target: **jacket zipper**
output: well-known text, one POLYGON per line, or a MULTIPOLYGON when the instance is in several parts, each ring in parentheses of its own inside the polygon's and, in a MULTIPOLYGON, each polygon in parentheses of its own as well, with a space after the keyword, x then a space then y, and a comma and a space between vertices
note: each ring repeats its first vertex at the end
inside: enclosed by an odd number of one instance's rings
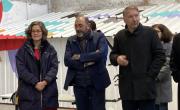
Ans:
MULTIPOLYGON (((42 72, 41 69, 42 71, 41 66, 41 60, 42 56, 41 55, 41 50, 40 53, 40 81, 42 81, 42 72)), ((41 110, 43 107, 43 95, 41 90, 40 94, 41 106, 41 110)))
MULTIPOLYGON (((42 102, 43 98, 42 92, 40 92, 40 102, 41 110, 43 107, 43 103, 42 105, 43 100, 42 102)), ((28 45, 26 46, 31 50, 29 51, 32 56, 34 59, 35 60, 33 53, 33 52, 32 48, 28 45)), ((41 68, 40 66, 40 81, 42 81, 41 68)), ((40 58, 40 65, 41 63, 41 56, 40 58)), ((41 53, 40 52, 40 54, 41 54, 41 53)))
MULTIPOLYGON (((42 102, 43 104, 43 98, 42 91, 40 92, 40 96, 41 100, 40 98, 41 102, 41 110, 43 107, 42 102)), ((40 82, 42 77, 41 73, 40 72, 40 82)))

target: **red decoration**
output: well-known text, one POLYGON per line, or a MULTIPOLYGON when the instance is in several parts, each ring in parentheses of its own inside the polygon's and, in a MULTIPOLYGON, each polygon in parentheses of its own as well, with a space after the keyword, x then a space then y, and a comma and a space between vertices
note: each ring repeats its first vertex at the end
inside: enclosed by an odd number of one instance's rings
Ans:
POLYGON ((0 35, 0 51, 5 50, 14 50, 19 48, 23 45, 26 40, 26 37, 22 36, 16 36, 4 35, 0 35))
POLYGON ((1 22, 3 11, 2 1, 0 1, 0 22, 1 22))

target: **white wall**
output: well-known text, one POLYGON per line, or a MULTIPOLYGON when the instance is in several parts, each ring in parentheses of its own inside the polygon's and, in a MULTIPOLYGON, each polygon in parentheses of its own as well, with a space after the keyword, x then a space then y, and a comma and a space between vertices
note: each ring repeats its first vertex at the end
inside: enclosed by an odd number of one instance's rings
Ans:
POLYGON ((13 6, 12 7, 10 11, 6 12, 3 13, 2 23, 1 21, 0 25, 12 23, 17 22, 24 20, 30 19, 34 17, 40 16, 44 14, 48 13, 48 9, 47 5, 41 5, 32 3, 28 3, 19 1, 12 1, 13 6))
POLYGON ((142 4, 143 2, 143 0, 52 0, 52 7, 53 11, 60 11, 65 10, 63 11, 72 10, 83 10, 81 11, 87 10, 91 10, 102 9, 119 7, 119 8, 123 6, 124 7, 125 5, 132 4, 136 5, 138 4, 142 4))

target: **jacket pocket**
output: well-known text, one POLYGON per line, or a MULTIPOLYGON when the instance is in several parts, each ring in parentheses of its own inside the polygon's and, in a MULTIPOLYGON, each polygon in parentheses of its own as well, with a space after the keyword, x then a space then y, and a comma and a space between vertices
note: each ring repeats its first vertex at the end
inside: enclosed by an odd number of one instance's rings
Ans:
POLYGON ((35 90, 36 92, 35 88, 34 88, 30 86, 27 86, 23 85, 25 86, 20 86, 18 91, 19 99, 20 100, 24 100, 31 101, 35 99, 34 97, 36 97, 35 94, 35 90))

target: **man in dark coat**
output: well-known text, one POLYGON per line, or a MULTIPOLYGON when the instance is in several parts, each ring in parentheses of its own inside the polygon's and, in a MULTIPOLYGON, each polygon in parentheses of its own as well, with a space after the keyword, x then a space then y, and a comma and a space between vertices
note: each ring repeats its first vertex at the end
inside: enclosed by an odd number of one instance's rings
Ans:
POLYGON ((123 110, 155 110, 155 103, 156 93, 155 80, 162 66, 165 61, 165 54, 163 50, 163 48, 157 34, 152 28, 144 26, 138 21, 140 21, 139 12, 138 8, 135 6, 129 6, 124 9, 123 13, 123 17, 124 21, 126 24, 125 29, 122 30, 117 33, 114 39, 114 43, 112 51, 110 54, 110 60, 112 64, 116 66, 119 65, 119 88, 120 96, 122 100, 122 106, 123 110))
POLYGON ((76 101, 77 109, 78 110, 105 110, 105 88, 109 86, 110 84, 110 80, 107 69, 106 68, 106 60, 108 48, 108 46, 104 36, 100 33, 91 31, 88 18, 87 18, 83 16, 78 16, 75 21, 75 26, 76 34, 75 36, 71 36, 67 41, 64 60, 65 65, 68 67, 67 74, 64 87, 67 91, 68 87, 69 86, 73 86, 76 101))
POLYGON ((47 36, 47 30, 42 22, 38 21, 33 21, 29 26, 27 30, 26 29, 27 40, 23 46, 18 50, 16 57, 16 63, 18 75, 18 91, 17 91, 19 98, 19 105, 20 110, 57 110, 58 106, 58 93, 56 79, 58 78, 56 77, 58 70, 58 64, 57 53, 53 46, 46 40, 47 36))
POLYGON ((172 71, 172 75, 175 82, 178 83, 178 102, 177 100, 178 104, 178 110, 180 110, 180 83, 179 85, 180 81, 180 34, 178 34, 174 36, 172 48, 170 62, 170 66, 172 71))

